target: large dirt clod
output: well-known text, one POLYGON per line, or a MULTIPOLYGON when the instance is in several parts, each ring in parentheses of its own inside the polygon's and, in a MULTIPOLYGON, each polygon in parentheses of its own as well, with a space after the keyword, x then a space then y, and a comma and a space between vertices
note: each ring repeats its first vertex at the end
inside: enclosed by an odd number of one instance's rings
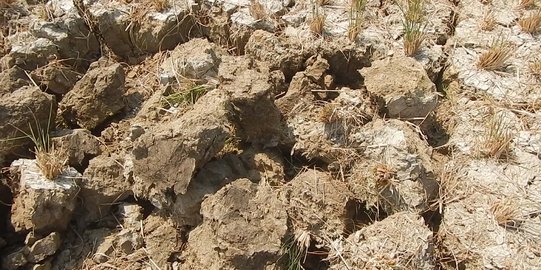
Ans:
POLYGON ((332 262, 329 269, 395 269, 399 268, 410 269, 434 269, 434 249, 433 234, 424 223, 422 217, 414 213, 408 212, 400 212, 388 217, 382 221, 377 222, 358 231, 350 235, 347 239, 334 241, 329 256, 332 262))
POLYGON ((16 66, 26 70, 33 70, 39 67, 45 66, 47 64, 58 56, 58 48, 53 42, 45 38, 36 38, 27 33, 22 33, 25 34, 18 38, 22 40, 17 44, 13 44, 10 52, 5 56, 1 58, 1 64, 8 68, 16 66))
POLYGON ((287 216, 284 205, 278 200, 270 187, 259 186, 246 179, 240 179, 228 185, 206 199, 202 205, 201 212, 204 222, 190 233, 187 250, 182 254, 186 262, 181 265, 181 269, 274 269, 280 257, 281 242, 287 231, 287 216))
POLYGON ((387 116, 394 118, 420 118, 424 118, 437 106, 438 94, 435 86, 429 78, 422 66, 418 62, 411 58, 405 57, 396 57, 373 62, 371 67, 362 69, 360 72, 364 79, 367 90, 373 95, 381 98, 384 103, 383 105, 387 112, 387 116))
POLYGON ((135 3, 118 5, 118 3, 111 3, 107 1, 96 1, 89 6, 90 13, 96 18, 99 28, 107 46, 117 55, 124 58, 136 57, 144 54, 153 53, 163 50, 173 49, 177 44, 187 41, 189 36, 196 35, 198 29, 195 25, 194 19, 191 13, 191 8, 188 2, 183 1, 172 4, 159 11, 160 8, 148 3, 135 3))
POLYGON ((84 202, 84 206, 87 211, 85 219, 89 221, 95 220, 108 214, 110 207, 115 203, 123 200, 133 194, 132 187, 132 179, 127 179, 124 175, 123 159, 112 156, 102 156, 95 157, 91 160, 83 175, 81 186, 81 191, 80 195, 84 202))
POLYGON ((361 148, 365 149, 363 153, 364 157, 357 160, 352 170, 352 174, 348 182, 351 190, 359 200, 366 201, 369 206, 382 206, 388 214, 408 210, 414 210, 422 212, 430 209, 431 201, 438 196, 438 186, 430 157, 430 151, 426 142, 422 141, 412 129, 404 123, 398 120, 376 120, 365 126, 358 132, 351 135, 352 141, 361 148))
POLYGON ((230 134, 228 119, 229 102, 223 94, 217 91, 212 91, 201 98, 192 109, 180 117, 169 122, 151 128, 144 134, 136 140, 131 156, 133 162, 134 190, 137 196, 141 196, 150 200, 159 208, 164 207, 170 203, 169 195, 180 194, 185 194, 195 171, 200 168, 221 150, 230 134))
POLYGON ((219 89, 226 92, 229 96, 232 104, 233 121, 237 128, 238 136, 249 142, 268 147, 276 146, 283 136, 283 128, 284 126, 280 112, 274 102, 274 98, 272 94, 274 88, 271 84, 271 75, 267 69, 263 68, 256 70, 248 68, 252 65, 256 65, 249 60, 239 61, 237 59, 231 58, 225 60, 221 66, 219 71, 220 79, 222 83, 219 89))
POLYGON ((441 244, 460 262, 468 268, 474 269, 478 268, 493 269, 499 268, 532 269, 541 264, 541 258, 538 254, 541 223, 537 215, 530 215, 541 211, 541 182, 539 176, 541 169, 541 163, 537 157, 531 156, 526 160, 515 160, 516 164, 501 164, 494 160, 473 160, 450 165, 455 168, 444 183, 444 193, 441 198, 446 205, 440 229, 441 244))
POLYGON ((92 64, 88 72, 79 80, 71 91, 66 94, 60 105, 62 115, 67 122, 72 125, 76 125, 91 130, 95 128, 109 118, 117 113, 125 107, 123 96, 125 91, 124 87, 125 77, 124 70, 120 64, 112 64, 105 60, 101 60, 92 64))
POLYGON ((12 211, 11 222, 16 231, 24 231, 33 230, 38 233, 43 235, 55 231, 62 231, 66 229, 70 221, 76 206, 76 201, 79 188, 77 183, 81 176, 75 169, 69 167, 53 181, 46 179, 42 174, 37 165, 35 160, 20 159, 12 163, 12 168, 17 169, 20 176, 20 181, 19 190, 15 197, 12 211))
MULTIPOLYGON (((89 30, 85 24, 84 19, 78 16, 74 10, 52 21, 36 21, 32 26, 30 30, 33 36, 40 38, 45 38, 51 41, 58 49, 58 56, 65 63, 81 69, 79 71, 83 70, 88 66, 88 62, 96 60, 99 54, 99 48, 98 43, 95 37, 89 30)), ((63 0, 57 4, 60 6, 72 5, 71 1, 63 0)), ((53 9, 58 7, 53 4, 53 9)))
POLYGON ((343 235, 344 231, 345 207, 350 194, 345 183, 333 178, 328 173, 310 169, 300 174, 280 189, 280 198, 287 207, 287 211, 292 222, 293 229, 301 229, 309 231, 321 243, 324 236, 334 238, 343 235))
POLYGON ((192 39, 190 41, 180 45, 170 52, 169 57, 164 60, 161 66, 161 70, 160 79, 163 84, 170 83, 179 83, 187 79, 199 80, 203 79, 207 81, 216 79, 218 72, 218 67, 221 61, 220 56, 216 53, 217 49, 215 45, 210 43, 204 39, 192 39))
POLYGON ((30 144, 30 138, 25 137, 21 130, 28 134, 40 132, 48 127, 51 127, 56 115, 56 105, 54 96, 43 93, 38 87, 23 87, 10 94, 3 96, 0 100, 0 129, 0 163, 3 163, 7 155, 16 155, 27 148, 30 144))
POLYGON ((73 130, 60 130, 55 132, 52 139, 56 146, 61 147, 68 159, 68 165, 76 167, 81 166, 91 158, 101 154, 100 141, 87 130, 85 129, 75 129, 73 130))
POLYGON ((28 77, 25 73, 24 70, 15 66, 10 68, 6 69, 0 73, 0 96, 10 93, 24 86, 29 86, 31 83, 28 77))

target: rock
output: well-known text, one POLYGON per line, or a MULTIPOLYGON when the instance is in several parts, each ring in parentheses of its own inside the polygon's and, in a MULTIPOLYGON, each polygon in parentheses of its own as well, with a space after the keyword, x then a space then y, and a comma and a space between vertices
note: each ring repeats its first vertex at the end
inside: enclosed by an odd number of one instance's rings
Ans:
POLYGON ((114 249, 114 241, 113 243, 114 238, 112 236, 108 236, 110 237, 107 237, 97 246, 96 251, 94 254, 93 259, 96 263, 103 263, 107 261, 112 255, 113 257, 114 249))
POLYGON ((187 249, 182 255, 186 262, 181 265, 181 269, 229 269, 272 269, 281 256, 280 251, 281 241, 286 236, 287 228, 287 215, 283 204, 278 200, 270 187, 266 186, 259 186, 246 179, 239 179, 226 186, 216 193, 210 196, 202 203, 201 212, 203 219, 203 223, 192 231, 189 236, 187 249))
POLYGON ((237 179, 244 178, 248 178, 255 182, 262 182, 276 185, 281 184, 284 180, 283 166, 278 158, 270 153, 247 150, 240 155, 226 154, 222 157, 207 163, 199 171, 190 184, 186 193, 177 195, 173 209, 173 219, 176 224, 195 226, 201 223, 200 206, 205 197, 215 193, 225 185, 237 179))
POLYGON ((85 216, 88 221, 93 221, 106 215, 112 205, 116 202, 123 200, 132 194, 132 182, 124 176, 123 160, 119 157, 102 155, 104 156, 98 156, 90 160, 89 164, 83 174, 83 178, 81 182, 81 191, 80 195, 84 201, 84 206, 87 211, 85 216))
POLYGON ((2 65, 8 68, 16 66, 26 70, 33 70, 39 67, 45 66, 47 64, 56 57, 58 56, 58 50, 55 44, 49 40, 44 38, 37 38, 30 36, 22 38, 21 43, 12 44, 12 49, 7 55, 2 58, 2 65))
POLYGON ((413 131, 410 126, 398 120, 376 120, 364 126, 360 131, 350 135, 350 139, 354 148, 364 149, 363 158, 355 161, 350 178, 347 181, 355 198, 366 202, 368 206, 381 206, 388 214, 406 210, 423 212, 430 209, 430 202, 438 196, 438 185, 430 157, 430 150, 427 143, 419 138, 418 134, 413 131))
POLYGON ((16 251, 11 253, 4 256, 2 256, 2 269, 9 270, 15 270, 19 269, 24 266, 28 263, 26 256, 28 253, 28 249, 25 245, 25 247, 21 248, 16 251))
POLYGON ((292 230, 301 229, 308 230, 320 243, 324 243, 322 236, 333 238, 333 239, 343 234, 346 204, 348 200, 348 189, 346 183, 333 179, 329 173, 308 169, 298 175, 280 189, 280 198, 287 207, 287 212, 292 224, 292 230))
POLYGON ((169 260, 172 256, 180 251, 182 242, 180 241, 181 237, 180 233, 176 228, 174 223, 169 219, 162 217, 151 215, 144 221, 145 241, 145 245, 149 255, 156 264, 162 269, 169 269, 166 267, 171 265, 169 260))
POLYGON ((69 67, 57 63, 59 62, 52 62, 45 66, 39 68, 35 70, 31 73, 32 78, 38 83, 44 86, 48 90, 52 93, 62 95, 67 93, 83 75, 75 71, 69 67))
POLYGON ((115 5, 115 8, 111 8, 110 3, 106 1, 97 1, 88 5, 88 9, 97 20, 97 22, 107 45, 116 55, 127 58, 160 51, 173 49, 177 44, 187 41, 189 36, 193 36, 197 34, 197 30, 191 9, 191 4, 187 2, 180 2, 172 4, 160 11, 159 7, 151 6, 147 4, 134 2, 129 4, 115 5))
POLYGON ((56 131, 52 139, 55 144, 63 149, 68 157, 68 164, 71 166, 81 166, 86 161, 101 154, 100 141, 87 130, 85 129, 76 129, 72 130, 64 130, 56 131))
MULTIPOLYGON (((137 227, 137 229, 133 228, 128 229, 124 229, 116 235, 116 245, 117 249, 123 253, 128 255, 134 253, 134 251, 142 247, 143 247, 144 241, 139 230, 140 227, 137 227)), ((169 244, 171 243, 166 243, 169 244)))
POLYGON ((424 118, 437 106, 438 95, 434 84, 430 80, 422 66, 413 59, 406 57, 395 57, 388 59, 375 61, 371 67, 365 68, 360 71, 361 75, 364 77, 367 90, 373 95, 382 98, 388 116, 394 118, 424 118))
POLYGON ((296 102, 296 108, 290 112, 290 116, 287 120, 288 136, 284 143, 292 146, 292 154, 299 154, 309 159, 316 159, 338 166, 348 167, 352 163, 356 150, 352 148, 349 139, 350 134, 354 133, 363 125, 370 120, 375 111, 371 102, 364 97, 362 91, 358 89, 354 90, 346 88, 341 88, 339 96, 330 102, 319 104, 312 104, 311 102, 304 100, 296 102))
MULTIPOLYGON (((46 21, 36 20, 31 26, 30 31, 34 37, 49 39, 55 45, 58 50, 58 54, 63 63, 76 67, 82 68, 80 71, 87 67, 89 62, 96 60, 99 54, 99 48, 98 43, 94 35, 90 32, 83 19, 77 13, 74 9, 66 12, 66 15, 55 18, 51 21, 46 21)), ((53 82, 51 89, 56 89, 57 83, 60 83, 58 90, 63 89, 69 85, 73 86, 72 81, 70 77, 64 78, 66 81, 56 76, 61 81, 53 82)), ((55 1, 59 3, 51 4, 51 9, 63 8, 69 5, 73 6, 73 3, 69 1, 55 1)), ((70 76, 77 76, 73 72, 70 76)))
POLYGON ((294 42, 288 42, 288 40, 282 37, 277 36, 272 33, 261 30, 254 31, 245 47, 246 54, 253 55, 257 60, 264 61, 269 65, 269 70, 280 70, 284 73, 286 80, 293 77, 296 72, 303 69, 304 64, 310 53, 301 49, 301 45, 294 42))
POLYGON ((28 77, 25 73, 24 70, 16 66, 3 70, 0 74, 0 96, 11 93, 20 88, 24 86, 29 86, 31 82, 29 81, 28 77))
POLYGON ((352 234, 346 240, 336 240, 330 244, 334 247, 330 249, 329 258, 331 262, 330 269, 377 269, 400 268, 408 268, 414 266, 415 269, 434 269, 434 248, 433 233, 425 226, 423 218, 415 213, 407 212, 400 212, 388 217, 382 221, 376 222, 352 234))
POLYGON ((220 79, 222 82, 219 89, 225 91, 230 97, 232 105, 233 121, 237 126, 238 136, 249 142, 268 147, 276 146, 283 136, 284 125, 282 121, 282 117, 278 109, 274 103, 274 99, 272 94, 273 88, 269 82, 270 75, 267 70, 262 69, 258 71, 247 68, 251 65, 249 61, 239 61, 233 62, 226 60, 220 67, 220 79), (264 123, 261 119, 265 119, 264 123))
POLYGON ((187 191, 183 194, 177 194, 173 208, 173 218, 177 224, 195 226, 201 223, 202 219, 200 212, 201 203, 205 197, 215 193, 227 184, 239 178, 248 176, 247 169, 240 158, 236 155, 226 154, 225 156, 214 161, 209 162, 203 166, 191 182, 187 191))
POLYGON ((69 167, 53 181, 45 179, 37 165, 35 160, 21 159, 12 162, 12 168, 17 169, 20 175, 20 187, 19 192, 15 197, 12 211, 11 222, 16 231, 20 231, 33 230, 42 235, 47 234, 53 231, 61 231, 66 229, 71 219, 72 214, 75 209, 77 196, 79 189, 77 182, 82 176, 74 169, 69 167))
POLYGON ((215 45, 210 43, 205 39, 193 39, 188 42, 180 45, 170 52, 169 57, 164 60, 161 66, 160 81, 161 79, 162 84, 173 83, 179 83, 179 80, 188 79, 211 81, 215 81, 218 73, 218 67, 221 61, 219 54, 216 53, 217 49, 215 45))
POLYGON ((26 236, 24 241, 25 245, 30 246, 31 246, 38 240, 42 238, 41 236, 36 234, 35 231, 30 231, 26 236))
POLYGON ((143 215, 142 211, 143 211, 142 207, 136 204, 128 203, 123 203, 118 206, 118 213, 122 220, 125 227, 132 228, 134 228, 140 226, 140 221, 143 220, 143 215))
POLYGON ((199 99, 192 109, 178 118, 151 128, 144 134, 136 140, 131 156, 133 163, 134 189, 136 196, 147 198, 160 209, 170 203, 171 198, 167 198, 165 194, 185 194, 192 178, 193 173, 207 162, 221 150, 229 136, 228 119, 229 102, 223 94, 218 91, 211 91, 199 99))
POLYGON ((541 183, 538 172, 541 168, 541 163, 536 156, 532 155, 526 159, 519 157, 511 163, 505 163, 495 160, 456 160, 450 163, 449 175, 442 184, 443 193, 441 200, 445 205, 440 231, 443 249, 453 251, 456 261, 463 261, 468 268, 476 268, 493 269, 512 266, 518 269, 529 269, 537 267, 541 262, 541 256, 535 251, 538 247, 539 238, 538 231, 541 226, 541 220, 537 217, 529 215, 541 211, 541 205, 539 201, 541 183), (472 252, 477 255, 471 257, 472 252))
POLYGON ((5 120, 0 122, 0 151, 0 163, 3 163, 7 155, 16 155, 22 151, 24 151, 31 142, 29 138, 25 138, 18 129, 23 131, 28 134, 31 134, 30 125, 34 132, 52 126, 56 113, 56 105, 54 96, 43 93, 38 87, 23 87, 8 95, 4 96, 0 99, 0 118, 5 120), (22 137, 21 139, 14 139, 22 137))
POLYGON ((31 246, 29 250, 28 261, 32 263, 38 263, 44 260, 48 257, 54 254, 60 247, 62 243, 59 233, 54 232, 43 238, 38 240, 31 246))
POLYGON ((125 77, 124 70, 120 64, 112 64, 104 60, 92 63, 89 70, 76 84, 72 90, 65 95, 60 105, 61 114, 68 123, 92 130, 110 117, 116 114, 125 107, 123 99, 125 77))

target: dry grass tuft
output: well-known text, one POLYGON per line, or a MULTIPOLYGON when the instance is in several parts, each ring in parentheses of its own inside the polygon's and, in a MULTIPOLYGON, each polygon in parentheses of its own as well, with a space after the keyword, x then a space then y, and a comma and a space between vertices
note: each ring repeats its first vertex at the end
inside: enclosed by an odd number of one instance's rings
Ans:
POLYGON ((533 34, 540 30, 541 24, 541 10, 539 10, 527 16, 525 16, 519 19, 518 23, 522 31, 525 32, 533 34))
POLYGON ((304 269, 303 264, 306 259, 307 253, 308 255, 308 250, 311 244, 311 236, 309 232, 305 230, 301 229, 295 229, 294 236, 287 240, 282 246, 282 252, 285 257, 286 269, 291 270, 299 270, 304 269))
POLYGON ((423 26, 417 23, 405 22, 404 27, 404 35, 403 40, 404 52, 406 56, 413 56, 417 53, 421 46, 425 38, 425 34, 423 30, 423 26))
POLYGON ((541 78, 541 60, 539 59, 538 59, 533 62, 529 64, 529 69, 532 74, 538 78, 541 78))
POLYGON ((362 25, 363 21, 363 17, 367 2, 366 0, 351 0, 350 6, 349 17, 348 37, 349 40, 354 41, 357 37, 360 32, 362 25))
POLYGON ((34 145, 34 149, 37 165, 45 178, 49 180, 55 180, 64 170, 66 166, 67 160, 64 156, 62 151, 53 144, 49 134, 50 128, 49 124, 51 119, 48 120, 48 124, 46 128, 43 128, 37 119, 34 114, 32 114, 34 118, 35 126, 34 128, 29 122, 29 132, 26 132, 16 127, 14 128, 25 135, 24 136, 30 139, 34 145))
POLYGON ((499 201, 494 203, 491 207, 491 211, 494 216, 494 218, 498 225, 505 227, 515 227, 518 225, 520 217, 519 208, 518 204, 510 201, 499 201))
POLYGON ((487 70, 496 70, 504 67, 506 62, 512 55, 514 49, 511 43, 503 40, 504 39, 499 39, 494 41, 490 47, 486 52, 482 53, 477 62, 476 67, 487 70))
POLYGON ((527 9, 531 8, 535 6, 535 0, 520 0, 517 6, 517 9, 527 9))
POLYGON ((460 167, 453 164, 447 163, 443 167, 439 175, 439 196, 435 199, 431 205, 431 209, 438 210, 440 214, 443 213, 444 206, 450 203, 458 201, 466 197, 465 190, 468 190, 467 186, 467 181, 461 181, 462 176, 460 174, 460 167))
POLYGON ((479 25, 481 30, 486 31, 490 31, 494 30, 496 25, 496 21, 492 12, 491 11, 486 13, 479 25))
POLYGON ((325 15, 316 14, 312 19, 310 23, 310 30, 314 33, 320 35, 322 35, 324 28, 326 18, 325 15))
POLYGON ((252 0, 250 3, 249 10, 252 17, 253 17, 257 20, 261 20, 266 18, 267 16, 267 14, 265 8, 260 2, 256 0, 252 0))
POLYGON ((197 101, 200 98, 204 95, 209 91, 205 86, 201 85, 194 85, 194 86, 178 91, 172 93, 165 96, 162 101, 162 105, 166 108, 176 108, 183 105, 194 105, 197 101))
POLYGON ((52 180, 56 179, 65 170, 67 159, 65 158, 61 149, 52 145, 47 149, 43 149, 35 148, 36 162, 38 166, 43 174, 47 179, 52 180))
POLYGON ((398 5, 403 15, 403 29, 404 33, 403 40, 404 52, 406 56, 413 56, 417 53, 421 46, 426 36, 424 32, 425 27, 427 22, 425 16, 425 0, 407 0, 406 5, 398 5))
POLYGON ((497 159, 508 158, 512 152, 511 145, 513 136, 507 122, 505 120, 505 116, 501 115, 494 115, 492 119, 488 123, 486 127, 486 131, 484 136, 482 139, 480 153, 485 157, 497 159))
POLYGON ((405 19, 407 22, 416 23, 423 23, 425 20, 424 11, 425 13, 425 0, 407 0, 407 9, 405 15, 405 19))

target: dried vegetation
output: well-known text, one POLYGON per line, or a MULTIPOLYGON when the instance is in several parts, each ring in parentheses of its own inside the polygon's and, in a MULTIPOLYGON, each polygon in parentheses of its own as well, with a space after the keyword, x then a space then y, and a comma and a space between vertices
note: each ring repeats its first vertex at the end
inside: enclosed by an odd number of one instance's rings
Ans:
POLYGON ((506 66, 506 62, 510 59, 514 50, 514 46, 510 42, 505 40, 502 38, 498 38, 492 43, 488 50, 481 54, 477 62, 477 67, 482 69, 489 70, 497 70, 502 68, 506 66))
POLYGON ((539 10, 535 12, 525 16, 519 19, 518 23, 522 31, 528 33, 532 34, 537 32, 540 30, 541 24, 541 10, 539 10))

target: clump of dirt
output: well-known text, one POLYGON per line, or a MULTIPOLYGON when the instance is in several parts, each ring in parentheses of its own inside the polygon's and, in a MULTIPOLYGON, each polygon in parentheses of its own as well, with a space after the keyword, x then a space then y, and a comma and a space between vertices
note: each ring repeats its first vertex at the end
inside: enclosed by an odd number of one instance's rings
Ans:
POLYGON ((524 21, 540 8, 522 1, 515 9, 502 1, 447 0, 378 2, 324 1, 180 1, 164 0, 106 1, 50 0, 43 3, 0 0, 0 197, 0 268, 5 269, 385 269, 534 269, 541 265, 540 240, 541 170, 541 109, 537 52, 541 47, 540 35, 525 28, 524 21))

